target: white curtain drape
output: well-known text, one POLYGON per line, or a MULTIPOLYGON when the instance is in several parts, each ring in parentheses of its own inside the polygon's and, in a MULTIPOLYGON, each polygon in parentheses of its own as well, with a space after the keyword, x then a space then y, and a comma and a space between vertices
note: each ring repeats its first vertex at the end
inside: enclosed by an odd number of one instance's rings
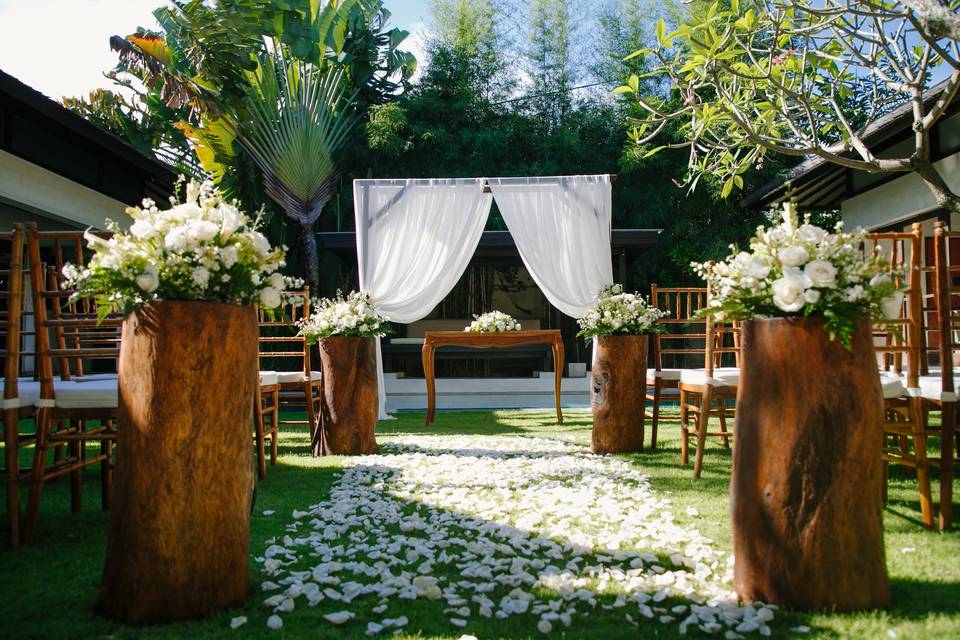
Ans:
MULTIPOLYGON (((393 322, 410 323, 427 316, 455 285, 466 268, 477 247, 491 208, 492 195, 484 192, 485 182, 483 178, 465 179, 429 179, 355 180, 353 188, 356 223, 359 287, 367 293, 393 322)), ((381 419, 387 418, 381 349, 378 341, 377 353, 381 419)))
POLYGON ((613 283, 611 244, 611 183, 609 175, 511 178, 491 178, 487 180, 502 216, 518 248, 521 257, 532 278, 552 304, 568 316, 579 318, 593 303, 602 288, 613 283))

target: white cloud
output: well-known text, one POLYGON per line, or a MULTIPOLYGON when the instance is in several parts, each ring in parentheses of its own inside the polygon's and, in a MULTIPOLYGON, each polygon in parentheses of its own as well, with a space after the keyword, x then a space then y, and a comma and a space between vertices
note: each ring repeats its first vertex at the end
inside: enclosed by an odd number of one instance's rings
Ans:
POLYGON ((116 64, 116 54, 108 47, 111 35, 128 35, 139 27, 158 28, 150 12, 162 3, 158 0, 0 0, 0 69, 55 100, 63 96, 82 95, 97 87, 109 87, 112 83, 101 75, 116 64))

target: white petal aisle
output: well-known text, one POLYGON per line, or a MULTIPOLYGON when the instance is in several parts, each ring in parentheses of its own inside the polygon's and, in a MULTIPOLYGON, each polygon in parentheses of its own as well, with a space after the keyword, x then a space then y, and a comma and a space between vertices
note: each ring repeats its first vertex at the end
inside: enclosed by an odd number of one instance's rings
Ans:
POLYGON ((643 622, 670 625, 681 635, 696 630, 732 639, 751 633, 769 635, 775 608, 758 605, 739 607, 731 587, 732 562, 698 532, 676 525, 668 501, 655 495, 645 475, 622 459, 592 455, 585 447, 557 440, 514 436, 407 436, 390 439, 378 455, 353 458, 333 487, 327 500, 295 513, 283 540, 270 540, 263 557, 265 605, 272 609, 269 627, 280 628, 284 617, 323 602, 328 625, 365 625, 367 635, 391 634, 409 625, 407 616, 385 617, 388 605, 421 599, 439 601, 452 631, 470 631, 472 622, 480 618, 502 619, 504 625, 525 616, 543 635, 579 627, 578 637, 589 637, 589 616, 597 610, 618 611, 625 625, 638 626, 643 622))

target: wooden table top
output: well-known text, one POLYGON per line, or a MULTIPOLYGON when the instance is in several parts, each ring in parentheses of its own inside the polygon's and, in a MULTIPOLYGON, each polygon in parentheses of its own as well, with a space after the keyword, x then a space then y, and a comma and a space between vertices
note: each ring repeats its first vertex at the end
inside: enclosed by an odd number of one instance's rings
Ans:
POLYGON ((501 347, 540 343, 545 344, 553 344, 562 341, 560 331, 555 329, 547 330, 528 330, 493 332, 441 331, 428 331, 424 333, 424 346, 440 346, 445 345, 456 346, 501 347))

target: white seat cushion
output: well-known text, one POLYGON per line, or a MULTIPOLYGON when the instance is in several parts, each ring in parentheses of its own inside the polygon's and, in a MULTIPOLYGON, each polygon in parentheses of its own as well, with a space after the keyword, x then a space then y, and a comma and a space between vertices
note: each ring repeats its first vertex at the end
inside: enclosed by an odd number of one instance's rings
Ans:
POLYGON ((390 339, 390 344, 401 345, 424 345, 425 339, 421 337, 420 338, 414 337, 402 337, 400 338, 394 338, 390 339))
POLYGON ((55 381, 54 385, 55 407, 66 409, 81 408, 116 408, 118 404, 118 384, 116 378, 110 379, 101 379, 78 381, 55 381))
POLYGON ((680 380, 682 384, 697 385, 702 386, 708 384, 712 386, 736 386, 739 380, 740 372, 738 368, 728 367, 730 368, 715 368, 712 377, 708 380, 705 369, 683 369, 680 373, 680 380))
MULTIPOLYGON (((40 392, 40 383, 29 379, 20 378, 17 382, 17 398, 13 399, 9 403, 3 402, 2 406, 12 408, 34 406, 39 398, 40 392)), ((5 395, 5 381, 0 378, 0 399, 5 395)))
MULTIPOLYGON (((304 375, 302 371, 284 371, 282 372, 277 372, 279 383, 283 384, 286 383, 304 382, 304 375)), ((322 376, 321 372, 317 371, 311 371, 310 380, 313 381, 320 380, 322 376)))
POLYGON ((653 382, 657 378, 667 381, 680 381, 682 369, 662 369, 658 371, 651 369, 647 369, 647 378, 648 382, 653 382))
POLYGON ((884 399, 893 399, 901 397, 906 394, 906 388, 901 378, 891 375, 880 375, 881 385, 884 399))
MULTIPOLYGON (((932 371, 930 375, 919 377, 919 383, 920 395, 925 399, 937 401, 946 400, 956 400, 956 393, 944 392, 942 390, 943 381, 939 372, 934 375, 932 371)), ((960 382, 955 376, 954 385, 960 382)), ((905 376, 903 379, 905 384, 905 376)))
POLYGON ((274 371, 259 371, 259 382, 260 386, 270 386, 278 384, 279 380, 278 372, 274 371))

